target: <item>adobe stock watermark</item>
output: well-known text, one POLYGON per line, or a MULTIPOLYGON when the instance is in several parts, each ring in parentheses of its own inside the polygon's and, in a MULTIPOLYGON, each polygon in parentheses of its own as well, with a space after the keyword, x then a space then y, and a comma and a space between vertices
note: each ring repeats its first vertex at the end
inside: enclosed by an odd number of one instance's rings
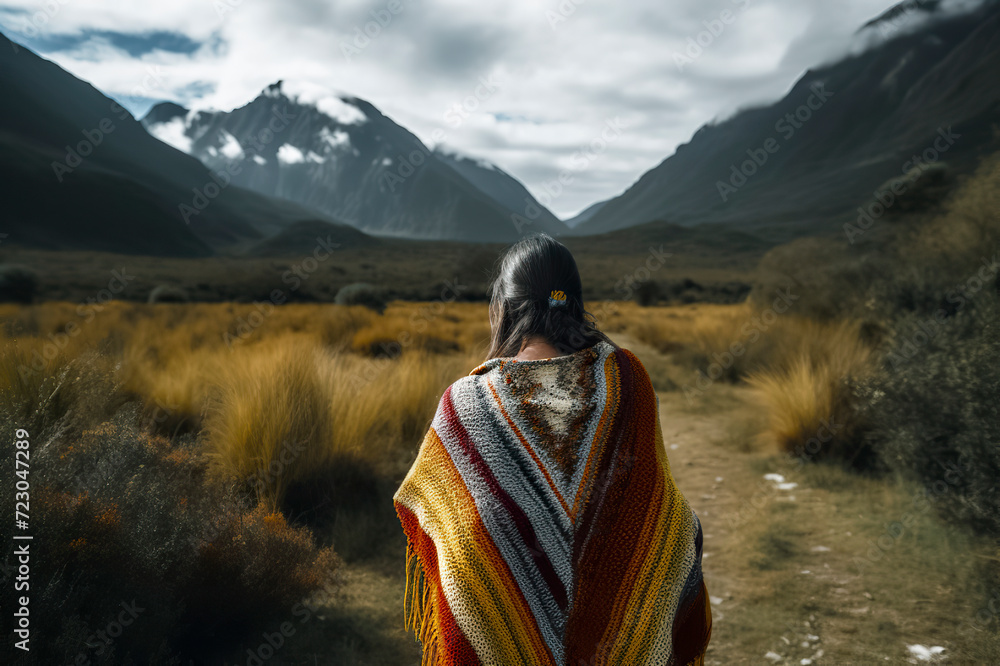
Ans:
POLYGON ((79 652, 76 657, 70 663, 75 666, 85 666, 92 663, 87 651, 93 651, 94 657, 100 657, 99 661, 104 661, 106 652, 123 633, 125 628, 131 625, 145 609, 138 606, 134 598, 130 603, 123 601, 119 604, 122 609, 115 618, 108 622, 104 628, 93 633, 85 640, 84 645, 90 650, 79 652))
POLYGON ((341 247, 340 243, 332 242, 329 235, 325 238, 317 237, 312 253, 300 262, 292 265, 282 273, 282 283, 289 286, 288 291, 278 288, 272 290, 267 301, 253 301, 254 309, 245 317, 236 317, 235 335, 228 330, 223 333, 223 341, 230 348, 247 339, 259 328, 274 311, 275 306, 284 304, 319 268, 321 264, 328 260, 334 251, 341 247))
POLYGON ((921 174, 931 168, 941 157, 962 136, 953 131, 950 125, 947 129, 938 128, 938 135, 930 146, 918 155, 914 154, 911 158, 902 164, 901 170, 906 178, 891 180, 887 188, 873 192, 874 201, 866 207, 858 207, 857 211, 859 215, 855 224, 845 223, 843 227, 848 240, 852 244, 874 225, 875 221, 882 217, 919 178, 921 174))
POLYGON ((545 15, 551 29, 556 32, 558 25, 566 21, 577 11, 578 7, 586 2, 586 0, 560 0, 555 10, 550 9, 546 10, 545 15))
MULTIPOLYGON (((23 18, 22 24, 19 28, 15 28, 20 34, 30 39, 38 36, 40 32, 60 11, 65 6, 69 4, 70 0, 46 0, 38 10, 23 18)), ((21 50, 13 40, 9 40, 15 55, 21 50)))
MULTIPOLYGON (((445 313, 445 304, 455 302, 469 286, 460 284, 458 275, 452 280, 444 280, 439 298, 410 313, 408 329, 401 332, 392 340, 380 342, 377 351, 384 356, 391 357, 399 356, 408 347, 418 341, 415 335, 423 332, 436 320, 445 313)), ((359 390, 372 381, 385 369, 372 358, 366 357, 363 367, 357 372, 352 374, 349 380, 353 390, 359 390)))
MULTIPOLYGON (((246 648, 245 666, 263 666, 278 653, 297 632, 297 627, 290 621, 286 620, 277 627, 277 631, 269 632, 265 631, 261 634, 262 642, 255 648, 246 648)), ((304 625, 314 617, 324 619, 319 613, 322 607, 317 598, 324 596, 328 599, 335 599, 342 587, 343 581, 340 575, 327 578, 324 582, 322 589, 308 599, 296 602, 290 610, 293 617, 298 619, 298 625, 304 625)))
POLYGON ((908 531, 912 531, 913 526, 918 516, 926 513, 934 501, 949 493, 958 486, 962 476, 972 470, 972 461, 964 455, 956 462, 945 463, 935 459, 935 461, 944 471, 943 477, 914 493, 912 500, 912 510, 904 512, 898 520, 883 524, 883 531, 874 539, 867 539, 868 548, 864 558, 856 556, 851 559, 859 577, 863 575, 867 567, 883 559, 889 551, 895 548, 908 531))
MULTIPOLYGON (((478 82, 471 94, 449 107, 443 115, 444 121, 454 128, 460 127, 466 119, 501 88, 502 82, 493 74, 478 77, 478 82)), ((414 138, 413 143, 416 148, 408 153, 398 153, 394 162, 394 169, 384 171, 380 177, 380 190, 393 192, 432 157, 432 151, 418 139, 414 138)), ((448 134, 442 128, 436 128, 431 135, 431 144, 438 145, 446 141, 448 134)))
POLYGON ((402 0, 388 0, 383 7, 369 10, 369 14, 371 18, 361 25, 356 25, 352 31, 352 37, 350 41, 341 40, 340 45, 341 52, 348 62, 352 62, 355 57, 359 55, 373 43, 392 22, 394 17, 402 13, 406 6, 402 0))
POLYGON ((260 497, 266 496, 269 490, 276 486, 279 478, 301 455, 307 448, 305 441, 295 443, 285 440, 282 444, 279 454, 271 459, 267 467, 258 470, 246 478, 246 482, 251 486, 260 497))
MULTIPOLYGON (((742 187, 766 164, 770 156, 778 152, 782 146, 779 140, 773 136, 767 138, 759 147, 747 149, 746 154, 750 157, 739 165, 733 163, 728 181, 718 180, 716 184, 717 190, 724 203, 742 187)), ((809 86, 811 93, 804 102, 792 112, 787 113, 775 123, 774 130, 787 142, 812 118, 815 112, 819 111, 835 93, 826 89, 824 82, 815 82, 809 86)))
MULTIPOLYGON (((487 77, 479 76, 479 84, 474 88, 473 93, 462 99, 460 103, 452 104, 444 114, 444 119, 453 129, 461 126, 467 118, 500 89, 501 82, 497 80, 495 74, 491 74, 487 77)), ((444 141, 445 137, 442 131, 442 135, 438 138, 432 134, 432 139, 436 142, 444 141)))
POLYGON ((280 110, 273 108, 268 124, 256 134, 245 135, 239 142, 244 151, 243 159, 229 161, 224 170, 215 170, 209 169, 210 181, 199 187, 192 188, 193 195, 190 204, 182 203, 178 205, 178 212, 186 224, 190 224, 192 218, 203 212, 222 191, 232 183, 233 177, 241 173, 246 160, 255 156, 266 146, 274 140, 276 136, 288 127, 297 114, 290 113, 287 109, 280 110), (249 144, 251 150, 247 151, 244 147, 249 144))
POLYGON ((918 322, 910 333, 900 336, 893 349, 889 351, 885 359, 894 370, 917 357, 921 349, 927 346, 949 323, 954 321, 954 317, 988 285, 993 283, 1000 271, 1000 253, 994 253, 992 258, 982 257, 980 267, 970 276, 956 285, 945 294, 945 301, 953 306, 951 314, 943 308, 937 309, 932 316, 918 322))
POLYGON ((723 33, 728 25, 735 23, 740 13, 746 10, 751 4, 750 0, 731 0, 731 3, 737 7, 735 11, 728 9, 721 10, 716 17, 702 21, 704 29, 687 39, 683 52, 674 51, 673 59, 678 71, 683 72, 684 67, 691 64, 703 54, 705 49, 711 46, 723 33))
POLYGON ((233 11, 238 7, 243 4, 243 0, 214 0, 213 5, 219 19, 221 20, 225 18, 227 14, 233 11))
MULTIPOLYGON (((541 190, 535 198, 543 206, 547 207, 565 191, 565 187, 573 183, 577 174, 587 170, 610 146, 617 141, 629 126, 616 116, 612 119, 606 119, 599 133, 586 144, 580 147, 570 158, 571 166, 560 171, 556 178, 541 184, 541 190)), ((523 214, 511 213, 511 221, 518 233, 522 234, 525 227, 535 223, 542 211, 526 196, 523 214)))
POLYGON ((625 275, 615 283, 615 292, 621 294, 623 300, 630 300, 634 293, 634 289, 639 285, 649 280, 654 272, 666 264, 666 259, 672 257, 673 253, 663 251, 662 243, 658 248, 648 247, 648 256, 644 262, 636 267, 631 273, 625 275))

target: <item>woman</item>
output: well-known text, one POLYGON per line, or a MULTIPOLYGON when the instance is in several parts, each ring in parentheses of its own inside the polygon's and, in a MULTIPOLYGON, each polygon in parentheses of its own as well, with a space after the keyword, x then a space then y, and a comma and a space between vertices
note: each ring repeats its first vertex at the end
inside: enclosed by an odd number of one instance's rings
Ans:
POLYGON ((620 348, 598 331, 584 309, 580 276, 569 249, 544 234, 519 241, 502 256, 490 303, 491 342, 486 361, 446 390, 412 467, 393 499, 408 541, 405 622, 423 643, 423 664, 571 665, 702 664, 711 631, 711 614, 701 570, 702 536, 700 522, 672 480, 658 420, 658 400, 645 369, 631 352, 620 348))

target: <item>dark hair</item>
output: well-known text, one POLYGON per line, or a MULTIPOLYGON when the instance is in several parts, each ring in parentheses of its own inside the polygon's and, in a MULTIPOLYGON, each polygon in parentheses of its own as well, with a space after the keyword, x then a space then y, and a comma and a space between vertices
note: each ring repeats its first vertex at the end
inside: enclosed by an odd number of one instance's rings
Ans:
POLYGON ((491 285, 489 314, 491 327, 491 339, 487 359, 514 356, 519 352, 522 341, 531 336, 542 336, 563 355, 589 347, 602 340, 614 344, 607 336, 596 328, 593 316, 584 309, 581 278, 575 261, 569 249, 548 235, 543 233, 522 239, 507 249, 499 259, 497 273, 491 285), (567 301, 564 305, 549 307, 549 297, 554 290, 564 292, 567 301))

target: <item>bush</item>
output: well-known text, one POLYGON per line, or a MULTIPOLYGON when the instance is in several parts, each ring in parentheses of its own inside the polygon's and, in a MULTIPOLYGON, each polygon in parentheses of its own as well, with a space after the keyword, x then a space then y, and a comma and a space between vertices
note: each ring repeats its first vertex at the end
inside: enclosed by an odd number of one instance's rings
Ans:
POLYGON ((31 269, 25 266, 9 264, 0 266, 0 302, 14 302, 27 304, 32 302, 37 294, 40 282, 36 273, 31 269))
POLYGON ((757 390, 758 397, 767 410, 768 433, 782 450, 810 460, 831 459, 848 462, 858 468, 871 468, 874 458, 873 450, 859 436, 863 431, 863 419, 858 418, 853 386, 856 381, 868 375, 871 350, 858 333, 858 326, 842 324, 837 326, 796 326, 801 336, 788 336, 783 347, 788 356, 781 362, 757 371, 747 377, 747 382, 757 390))
MULTIPOLYGON (((164 663, 179 655, 203 660, 208 649, 225 650, 278 618, 287 618, 294 603, 328 585, 335 590, 338 561, 332 550, 317 549, 308 531, 287 526, 281 514, 271 514, 226 487, 207 481, 208 460, 193 436, 175 443, 146 433, 139 426, 142 410, 114 383, 113 361, 94 352, 67 359, 58 354, 44 361, 41 340, 8 341, 0 357, 0 437, 13 442, 16 427, 30 433, 30 534, 45 548, 31 561, 32 607, 48 610, 33 616, 32 663, 73 663, 81 652, 94 663, 164 663), (95 633, 106 629, 126 607, 139 613, 110 644, 94 640, 95 633)), ((4 543, 3 562, 15 562, 9 522, 0 531, 4 543)), ((14 478, 14 455, 0 457, 0 474, 14 478)), ((14 492, 3 494, 0 505, 6 515, 14 516, 14 492)), ((4 608, 12 607, 13 585, 3 585, 4 608)), ((11 635, 11 615, 4 615, 5 631, 11 635)))
POLYGON ((213 456, 218 471, 257 493, 258 499, 277 509, 289 484, 323 467, 335 447, 331 408, 335 379, 328 371, 329 364, 316 346, 288 343, 251 354, 244 363, 230 365, 221 370, 220 385, 208 408, 205 423, 207 445, 213 456))
POLYGON ((660 299, 660 289, 656 282, 646 281, 637 285, 634 290, 634 300, 639 305, 645 307, 656 305, 660 299))
POLYGON ((871 438, 886 466, 925 484, 933 503, 950 517, 1000 536, 1000 407, 996 401, 1000 393, 1000 306, 994 294, 984 294, 970 307, 932 327, 916 316, 898 324, 895 343, 885 358, 881 372, 865 385, 867 419, 873 424, 871 438))
POLYGON ((150 304, 157 303, 187 303, 190 299, 188 292, 184 289, 178 286, 172 285, 158 285, 150 291, 147 302, 150 304))
POLYGON ((386 297, 383 291, 367 283, 353 283, 341 288, 334 297, 334 302, 339 305, 361 305, 369 308, 381 314, 385 309, 387 305, 386 297))
MULTIPOLYGON (((190 442, 177 444, 145 434, 137 426, 138 408, 130 405, 119 411, 110 421, 68 439, 31 432, 31 534, 38 549, 31 561, 32 663, 75 663, 81 653, 93 663, 178 663, 178 659, 210 662, 245 639, 290 616, 294 605, 314 593, 337 589, 339 561, 331 549, 318 549, 307 530, 289 527, 282 516, 250 504, 226 488, 206 482, 207 461, 190 442), (117 632, 106 631, 124 611, 129 622, 117 632)), ((15 561, 9 526, 3 525, 4 561, 15 561)), ((14 477, 13 455, 0 459, 0 472, 7 478, 14 477)), ((0 503, 5 515, 13 516, 14 493, 4 493, 0 503)), ((15 424, 6 420, 0 428, 4 441, 13 441, 15 424)), ((4 608, 12 608, 13 585, 3 585, 4 608)), ((11 615, 4 614, 4 634, 12 636, 11 615)), ((12 640, 1 649, 13 660, 12 640)))

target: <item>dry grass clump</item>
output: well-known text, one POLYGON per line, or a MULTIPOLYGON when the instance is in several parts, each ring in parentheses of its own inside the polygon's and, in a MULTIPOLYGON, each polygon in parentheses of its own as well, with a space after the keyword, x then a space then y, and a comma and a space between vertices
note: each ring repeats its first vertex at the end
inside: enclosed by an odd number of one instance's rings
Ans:
POLYGON ((233 354, 229 363, 221 365, 213 382, 216 387, 209 402, 204 427, 206 449, 227 474, 244 481, 257 493, 260 500, 278 506, 291 479, 302 476, 304 471, 322 468, 335 447, 331 409, 335 378, 327 374, 323 356, 312 337, 300 335, 288 335, 285 340, 250 351, 244 350, 233 354))
MULTIPOLYGON (((872 372, 873 350, 859 338, 858 325, 849 323, 822 325, 812 322, 800 322, 797 328, 800 336, 788 337, 785 348, 788 356, 770 367, 750 374, 746 382, 755 388, 760 401, 767 411, 768 424, 766 434, 784 451, 813 459, 830 457, 851 460, 860 453, 851 436, 857 425, 855 421, 856 407, 852 385, 872 372)), ((785 336, 790 333, 791 327, 786 327, 785 336)))
POLYGON ((443 389, 475 363, 470 357, 442 358, 411 352, 397 359, 365 359, 342 353, 330 353, 308 337, 296 336, 282 343, 239 355, 221 369, 215 380, 218 389, 210 398, 205 425, 205 443, 221 473, 246 483, 272 506, 279 506, 290 485, 321 480, 326 471, 346 458, 361 461, 388 475, 406 467, 430 422, 443 389))

